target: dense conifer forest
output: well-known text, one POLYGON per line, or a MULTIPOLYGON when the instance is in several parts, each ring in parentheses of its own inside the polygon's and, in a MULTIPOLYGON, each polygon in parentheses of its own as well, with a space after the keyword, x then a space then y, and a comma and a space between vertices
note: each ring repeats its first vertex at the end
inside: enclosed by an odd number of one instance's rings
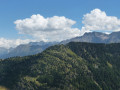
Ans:
POLYGON ((46 50, 39 54, 29 56, 9 58, 4 60, 0 60, 0 90, 4 89, 9 90, 119 90, 120 88, 120 45, 119 43, 111 44, 100 44, 88 43, 72 42, 65 45, 58 45, 52 46, 46 49, 46 50))

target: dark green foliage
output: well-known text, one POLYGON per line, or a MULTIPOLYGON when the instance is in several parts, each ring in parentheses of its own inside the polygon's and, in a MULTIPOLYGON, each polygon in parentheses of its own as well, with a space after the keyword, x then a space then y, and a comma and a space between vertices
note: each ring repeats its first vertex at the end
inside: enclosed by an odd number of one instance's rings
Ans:
POLYGON ((44 51, 40 54, 32 55, 33 56, 19 57, 11 58, 3 60, 0 60, 0 86, 3 86, 11 90, 103 90, 119 90, 120 88, 120 48, 120 44, 100 44, 80 43, 74 43, 72 42, 66 45, 59 45, 53 46, 44 51))

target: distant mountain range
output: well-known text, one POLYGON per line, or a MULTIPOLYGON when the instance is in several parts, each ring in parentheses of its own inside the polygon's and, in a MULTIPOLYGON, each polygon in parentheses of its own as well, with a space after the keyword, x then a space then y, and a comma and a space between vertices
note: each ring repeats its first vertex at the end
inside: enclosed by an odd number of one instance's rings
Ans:
POLYGON ((66 44, 70 42, 84 42, 99 43, 119 43, 120 41, 120 32, 114 32, 110 34, 107 34, 99 32, 88 32, 90 33, 86 33, 82 36, 76 37, 71 39, 65 40, 59 43, 57 42, 42 42, 44 41, 38 42, 32 42, 28 44, 22 45, 20 45, 15 48, 5 49, 7 48, 0 48, 0 58, 4 59, 5 58, 13 57, 18 56, 24 56, 31 55, 35 54, 40 53, 44 50, 50 46, 52 46, 56 44, 66 44))
POLYGON ((8 53, 8 49, 0 47, 0 55, 4 55, 4 54, 8 53))
POLYGON ((85 42, 98 43, 119 43, 120 41, 120 32, 114 32, 110 34, 107 34, 99 32, 88 32, 90 33, 86 33, 82 36, 77 37, 63 41, 62 40, 61 44, 66 44, 70 42, 85 42))
POLYGON ((28 44, 26 44, 20 45, 13 49, 10 49, 0 48, 0 58, 4 59, 5 58, 13 57, 18 56, 24 56, 31 55, 35 54, 40 53, 44 50, 50 46, 57 44, 57 42, 46 42, 40 41, 42 42, 31 42, 28 44))

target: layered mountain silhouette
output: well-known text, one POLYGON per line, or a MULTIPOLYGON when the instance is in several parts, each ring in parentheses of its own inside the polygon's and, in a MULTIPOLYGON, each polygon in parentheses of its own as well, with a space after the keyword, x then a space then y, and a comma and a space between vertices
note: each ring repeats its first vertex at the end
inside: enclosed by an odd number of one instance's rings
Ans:
POLYGON ((1 56, 8 53, 9 52, 8 49, 0 47, 0 54, 1 56))
POLYGON ((0 51, 1 53, 0 54, 0 58, 4 59, 5 58, 13 57, 20 56, 24 56, 31 55, 35 54, 40 53, 44 50, 50 46, 57 44, 57 42, 46 42, 40 41, 42 42, 31 42, 28 44, 20 45, 13 49, 10 49, 0 48, 4 51, 0 51))
MULTIPOLYGON (((20 45, 13 49, 13 48, 10 49, 0 48, 0 58, 4 59, 5 58, 13 57, 18 56, 22 56, 33 55, 39 53, 43 51, 50 46, 57 44, 59 43, 57 42, 46 42, 40 41, 42 42, 32 42, 28 44, 22 45, 20 45)), ((82 36, 77 37, 67 40, 61 42, 58 44, 66 44, 70 42, 83 42, 98 43, 120 43, 120 32, 114 32, 110 34, 107 34, 99 32, 88 32, 90 33, 86 33, 82 36)))

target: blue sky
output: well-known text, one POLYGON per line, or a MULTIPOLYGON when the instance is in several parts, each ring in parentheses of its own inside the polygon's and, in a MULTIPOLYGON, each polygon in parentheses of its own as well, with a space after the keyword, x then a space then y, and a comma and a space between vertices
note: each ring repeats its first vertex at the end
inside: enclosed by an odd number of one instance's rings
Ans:
MULTIPOLYGON (((77 28, 81 30, 82 26, 83 28, 83 22, 82 24, 83 18, 82 20, 84 14, 89 13, 93 10, 97 8, 101 10, 102 11, 106 11, 104 12, 108 15, 106 16, 114 16, 118 18, 119 20, 120 16, 120 5, 119 7, 120 0, 1 0, 0 3, 0 38, 11 39, 17 39, 19 38, 30 39, 34 37, 32 35, 27 33, 23 34, 19 34, 20 30, 16 30, 16 26, 14 23, 15 21, 20 19, 22 20, 28 18, 29 18, 33 15, 35 15, 39 14, 43 16, 45 18, 56 16, 60 16, 59 17, 63 16, 66 18, 70 19, 77 22, 75 23, 77 24, 71 25, 73 28, 77 28)), ((104 32, 103 30, 102 32, 104 32)))

